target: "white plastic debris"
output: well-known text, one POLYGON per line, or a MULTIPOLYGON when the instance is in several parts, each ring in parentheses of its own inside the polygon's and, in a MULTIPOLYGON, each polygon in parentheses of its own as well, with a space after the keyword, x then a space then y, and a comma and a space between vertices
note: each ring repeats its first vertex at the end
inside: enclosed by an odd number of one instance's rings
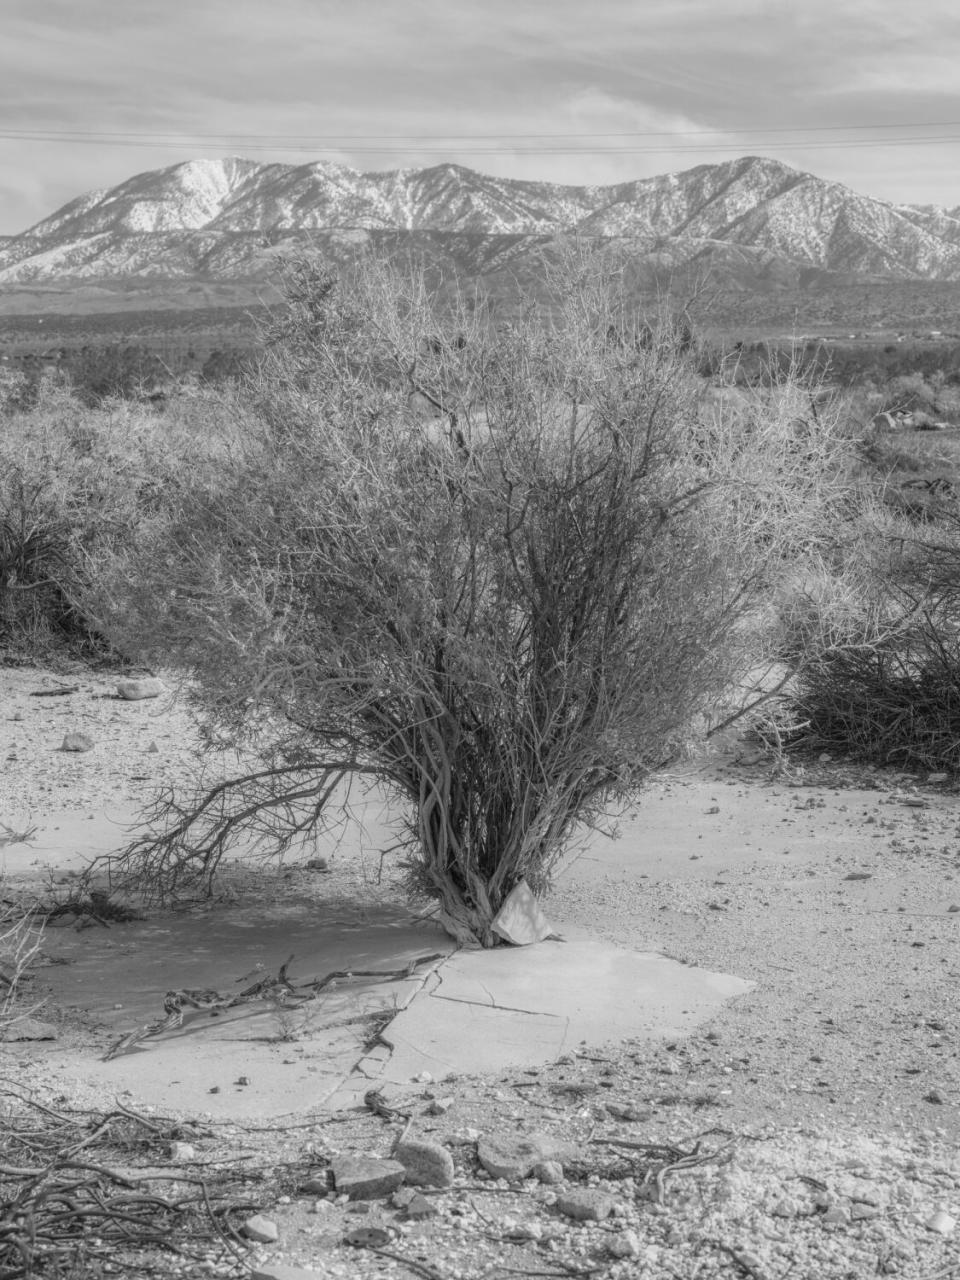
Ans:
POLYGON ((554 931, 525 880, 521 880, 508 896, 492 924, 493 931, 512 945, 529 945, 539 942, 552 935, 554 931))

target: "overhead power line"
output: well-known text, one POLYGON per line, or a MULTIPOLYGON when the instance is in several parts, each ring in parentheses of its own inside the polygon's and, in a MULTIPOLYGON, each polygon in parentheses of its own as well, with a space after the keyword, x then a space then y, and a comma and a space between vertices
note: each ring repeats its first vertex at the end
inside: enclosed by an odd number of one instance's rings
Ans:
POLYGON ((329 154, 400 156, 414 153, 418 156, 515 155, 545 156, 582 155, 647 155, 743 152, 746 138, 756 139, 767 150, 861 150, 908 146, 953 145, 960 141, 960 133, 919 132, 936 129, 960 130, 960 120, 918 123, 805 126, 727 130, 628 131, 595 133, 437 134, 328 134, 322 135, 169 133, 39 129, 0 129, 0 140, 67 145, 130 147, 156 149, 184 148, 220 151, 231 146, 246 152, 274 154, 279 151, 318 156, 329 154), (912 130, 907 134, 876 137, 880 130, 912 130), (645 141, 678 138, 675 143, 645 141), (861 136, 836 137, 841 131, 861 136))
POLYGON ((546 133, 519 131, 511 133, 496 131, 485 133, 363 133, 329 132, 321 134, 264 133, 246 132, 161 131, 85 130, 48 128, 30 129, 11 127, 2 132, 27 137, 52 137, 91 139, 188 139, 215 142, 226 140, 280 141, 288 140, 319 145, 335 142, 405 142, 418 141, 455 143, 473 141, 503 142, 528 139, 570 139, 578 141, 606 138, 688 137, 775 134, 850 132, 873 132, 892 129, 922 130, 960 127, 960 120, 795 126, 729 127, 724 129, 668 130, 571 131, 546 133))
MULTIPOLYGON (((166 142, 81 138, 69 139, 47 136, 24 136, 0 131, 0 141, 24 141, 65 145, 91 145, 164 150, 221 151, 234 147, 243 153, 274 154, 280 152, 311 156, 336 155, 361 155, 402 157, 407 155, 444 157, 501 155, 520 156, 554 156, 655 155, 744 153, 744 142, 716 144, 665 146, 623 146, 617 147, 589 145, 545 147, 499 146, 480 147, 452 144, 445 147, 426 147, 411 143, 406 147, 290 144, 281 140, 271 146, 236 141, 215 143, 188 138, 166 142)), ((766 152, 798 151, 869 150, 921 145, 953 145, 960 142, 960 134, 919 136, 898 139, 842 141, 812 139, 806 142, 768 142, 761 148, 766 152)))

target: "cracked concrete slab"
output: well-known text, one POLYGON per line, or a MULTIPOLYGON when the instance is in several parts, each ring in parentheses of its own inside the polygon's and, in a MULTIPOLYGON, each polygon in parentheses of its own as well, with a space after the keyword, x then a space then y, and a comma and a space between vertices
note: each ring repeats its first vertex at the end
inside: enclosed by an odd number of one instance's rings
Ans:
MULTIPOLYGON (((582 937, 562 942, 544 942, 533 947, 457 952, 445 960, 414 1001, 380 1033, 391 1051, 380 1050, 359 1064, 363 1079, 398 1086, 427 1071, 438 1081, 447 1073, 468 1074, 544 1064, 584 1041, 594 1044, 629 1038, 656 1039, 682 1037, 713 1015, 724 1001, 753 989, 753 982, 685 965, 655 953, 634 951, 582 937)), ((364 1092, 358 1079, 339 1093, 344 1098, 352 1084, 357 1095, 364 1092)))
MULTIPOLYGON (((751 983, 677 963, 659 954, 614 946, 553 922, 566 941, 458 953, 439 927, 392 906, 348 896, 321 899, 280 892, 271 898, 260 889, 228 903, 197 905, 104 930, 49 927, 43 947, 54 963, 41 972, 51 1008, 65 1010, 64 1035, 44 1052, 44 1064, 60 1076, 163 1109, 241 1119, 299 1114, 357 1105, 370 1087, 408 1088, 419 1075, 471 1074, 546 1063, 581 1043, 683 1037, 728 999, 751 989, 751 983), (180 1029, 168 1030, 107 1063, 99 1060, 106 1047, 129 1031, 161 1019, 164 991, 207 987, 227 995, 265 973, 274 974, 292 952, 291 978, 296 984, 339 970, 402 971, 411 961, 436 952, 447 957, 396 981, 349 979, 297 1011, 261 1000, 216 1014, 191 1011, 180 1029), (84 1027, 79 1039, 69 1028, 84 1027)), ((78 841, 86 855, 117 840, 117 823, 106 829, 74 819, 53 825, 33 847, 16 850, 19 873, 69 865, 78 841)), ((4 1053, 34 1067, 30 1048, 11 1045, 4 1053)))

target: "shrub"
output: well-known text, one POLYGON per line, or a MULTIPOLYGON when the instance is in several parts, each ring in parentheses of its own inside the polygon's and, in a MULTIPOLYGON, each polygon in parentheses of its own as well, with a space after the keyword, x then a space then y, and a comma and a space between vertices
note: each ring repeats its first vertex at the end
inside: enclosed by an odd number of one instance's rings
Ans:
POLYGON ((921 518, 887 502, 883 488, 866 503, 840 563, 830 566, 792 602, 786 627, 797 677, 786 717, 795 728, 788 736, 796 745, 847 753, 878 764, 920 769, 960 771, 960 514, 954 494, 934 496, 921 518))
POLYGON ((88 558, 100 547, 122 542, 155 513, 163 491, 177 488, 180 469, 202 467, 226 443, 218 421, 230 412, 229 401, 194 396, 173 403, 170 413, 161 420, 147 410, 122 401, 108 402, 94 410, 77 400, 68 384, 56 377, 42 381, 34 407, 22 412, 6 410, 0 434, 0 642, 36 651, 67 642, 87 649, 104 647, 79 600, 88 583, 88 558))
POLYGON ((375 778, 399 800, 406 817, 402 836, 413 887, 438 899, 447 928, 461 938, 492 942, 491 923, 507 895, 524 878, 538 893, 577 831, 635 793, 649 772, 678 748, 696 714, 754 660, 767 621, 757 602, 787 562, 818 541, 834 482, 837 440, 831 424, 809 416, 809 391, 788 383, 730 407, 702 404, 702 387, 671 324, 653 328, 623 303, 619 263, 572 254, 550 278, 550 304, 497 327, 480 299, 440 306, 415 273, 401 276, 367 259, 339 279, 311 262, 294 266, 287 279, 288 309, 271 333, 243 440, 217 476, 188 485, 135 542, 98 561, 99 617, 124 650, 185 668, 196 677, 204 705, 220 725, 263 753, 260 769, 165 809, 166 827, 135 845, 128 860, 162 886, 213 874, 227 842, 246 830, 282 847, 316 829, 341 779, 357 773, 375 778))

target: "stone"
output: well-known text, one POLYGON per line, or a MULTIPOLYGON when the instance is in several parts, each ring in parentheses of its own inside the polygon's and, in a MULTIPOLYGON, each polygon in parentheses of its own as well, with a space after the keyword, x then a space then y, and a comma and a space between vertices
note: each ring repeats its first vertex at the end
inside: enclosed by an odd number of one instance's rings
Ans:
POLYGON ((614 1236, 608 1244, 608 1251, 615 1257, 620 1258, 639 1257, 641 1244, 637 1233, 631 1230, 626 1230, 614 1236))
POLYGON ((427 1109, 427 1114, 433 1116, 441 1116, 446 1114, 450 1110, 454 1103, 454 1097, 435 1098, 431 1101, 427 1109))
POLYGON ((165 687, 160 680, 152 677, 144 677, 119 680, 116 686, 117 695, 123 700, 140 700, 158 697, 166 691, 165 687))
POLYGON ((851 1221, 863 1221, 875 1218, 880 1216, 881 1211, 877 1206, 859 1202, 852 1203, 850 1211, 850 1217, 851 1221))
POLYGON ((940 1091, 936 1089, 932 1089, 922 1097, 924 1102, 935 1105, 944 1105, 944 1097, 940 1091))
POLYGON ((405 1168, 398 1161, 363 1155, 342 1155, 334 1158, 331 1164, 336 1191, 352 1199, 375 1199, 387 1197, 398 1188, 405 1179, 405 1168))
POLYGON ((547 1161, 562 1161, 573 1153, 569 1144, 560 1143, 543 1134, 521 1135, 482 1135, 478 1142, 478 1157, 482 1166, 491 1176, 512 1181, 527 1179, 537 1165, 547 1161))
POLYGON ((299 1186, 299 1190, 302 1194, 323 1196, 329 1192, 330 1188, 328 1180, 324 1173, 310 1176, 299 1186))
POLYGON ((383 1248, 391 1244, 395 1239, 397 1234, 396 1229, 384 1226, 365 1226, 355 1228, 346 1233, 344 1237, 344 1243, 359 1248, 383 1248))
POLYGON ((421 1193, 416 1192, 405 1207, 406 1217, 413 1220, 422 1220, 437 1216, 439 1211, 436 1205, 421 1193))
POLYGON ((251 1276, 251 1280, 316 1280, 323 1274, 315 1271, 281 1263, 262 1263, 254 1266, 251 1276))
POLYGON ((532 1176, 545 1185, 560 1185, 564 1180, 564 1171, 562 1166, 558 1161, 550 1160, 540 1161, 531 1171, 532 1176))
POLYGON ((244 1235, 249 1239, 259 1243, 272 1243, 277 1241, 279 1237, 278 1227, 276 1223, 262 1215, 257 1214, 246 1220, 243 1224, 241 1229, 244 1235))
POLYGON ((593 1188, 579 1188, 557 1198, 557 1207, 561 1213, 578 1221, 602 1221, 612 1214, 614 1207, 614 1199, 610 1194, 593 1188))
POLYGON ((947 1235, 952 1233, 956 1225, 956 1219, 951 1215, 942 1209, 938 1209, 925 1223, 926 1229, 938 1234, 947 1235))
POLYGON ((848 1215, 846 1209, 839 1205, 833 1205, 822 1215, 821 1222, 825 1225, 833 1226, 846 1224, 848 1220, 848 1215))
POLYGON ((169 1157, 172 1162, 181 1163, 195 1160, 197 1154, 196 1149, 192 1144, 180 1141, 174 1141, 170 1143, 169 1153, 169 1157))
POLYGON ((54 1024, 29 1017, 24 1017, 14 1021, 0 1031, 0 1042, 10 1043, 24 1041, 42 1041, 55 1040, 59 1038, 59 1030, 54 1024))
POLYGON ((403 1166, 406 1176, 405 1181, 413 1186, 432 1186, 445 1189, 453 1185, 454 1178, 454 1164, 450 1152, 440 1144, 431 1140, 415 1138, 405 1138, 398 1142, 393 1153, 393 1158, 403 1166))
POLYGON ((69 732, 64 737, 60 749, 65 752, 85 752, 91 750, 95 745, 93 739, 87 734, 80 732, 69 732))

